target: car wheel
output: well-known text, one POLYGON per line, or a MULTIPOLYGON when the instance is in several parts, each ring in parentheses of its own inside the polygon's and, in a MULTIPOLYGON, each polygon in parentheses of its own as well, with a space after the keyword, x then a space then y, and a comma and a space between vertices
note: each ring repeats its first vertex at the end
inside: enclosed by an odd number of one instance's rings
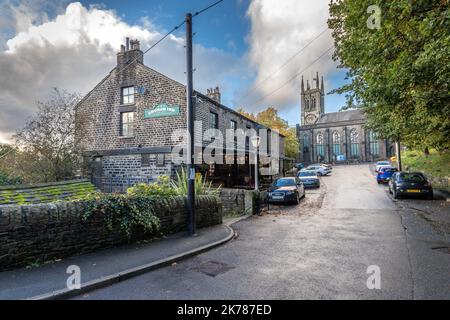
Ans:
POLYGON ((376 182, 379 184, 381 184, 381 182, 379 181, 376 182))
POLYGON ((299 194, 297 192, 296 197, 295 203, 297 206, 300 202, 299 194))
POLYGON ((431 193, 427 194, 427 200, 433 200, 434 198, 432 191, 431 193))

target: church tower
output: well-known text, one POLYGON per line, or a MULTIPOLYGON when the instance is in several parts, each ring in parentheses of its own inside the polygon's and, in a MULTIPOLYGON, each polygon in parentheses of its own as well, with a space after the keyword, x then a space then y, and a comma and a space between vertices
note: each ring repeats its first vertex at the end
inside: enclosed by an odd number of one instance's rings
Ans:
POLYGON ((308 80, 307 79, 306 90, 304 84, 303 75, 301 82, 301 125, 310 125, 315 124, 321 115, 325 113, 324 104, 324 90, 323 75, 319 86, 319 76, 317 71, 316 78, 313 79, 314 88, 311 88, 308 80))

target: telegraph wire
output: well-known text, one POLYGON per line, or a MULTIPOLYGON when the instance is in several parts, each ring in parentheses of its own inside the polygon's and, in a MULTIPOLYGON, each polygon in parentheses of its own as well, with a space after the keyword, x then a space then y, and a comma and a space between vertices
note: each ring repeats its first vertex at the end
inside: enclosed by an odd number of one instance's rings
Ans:
POLYGON ((193 17, 197 16, 210 9, 214 7, 224 1, 225 0, 219 0, 205 8, 193 14, 193 17))
POLYGON ((307 66, 297 73, 287 81, 281 85, 281 86, 276 89, 265 95, 261 98, 257 100, 252 104, 251 103, 250 108, 253 107, 260 102, 264 100, 273 94, 277 92, 294 80, 302 73, 312 66, 330 51, 335 47, 331 46, 317 58, 313 61, 307 66))
POLYGON ((328 27, 324 29, 310 41, 298 51, 288 59, 275 71, 270 74, 265 78, 248 89, 247 93, 249 93, 253 91, 257 88, 263 83, 270 79, 274 75, 276 74, 293 60, 316 40, 325 33, 328 29, 328 27))

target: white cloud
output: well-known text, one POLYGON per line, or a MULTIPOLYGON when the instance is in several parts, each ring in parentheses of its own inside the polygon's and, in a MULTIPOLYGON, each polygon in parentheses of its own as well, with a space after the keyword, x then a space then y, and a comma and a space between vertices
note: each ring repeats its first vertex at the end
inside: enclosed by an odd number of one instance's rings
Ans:
MULTIPOLYGON (((18 128, 23 125, 25 121, 35 110, 35 102, 46 98, 52 87, 87 93, 115 66, 117 53, 126 36, 140 40, 142 49, 146 49, 163 35, 164 31, 154 26, 149 18, 143 17, 140 25, 129 25, 113 11, 97 7, 85 7, 76 1, 70 4, 58 15, 53 19, 41 18, 36 22, 36 17, 19 14, 10 22, 15 24, 16 34, 7 41, 5 50, 0 52, 0 127, 0 141, 8 138, 18 128), (16 21, 20 18, 21 22, 16 21)), ((201 90, 217 85, 223 85, 222 79, 240 70, 238 59, 217 49, 197 45, 194 49, 196 73, 196 89, 201 90)), ((185 76, 184 38, 172 35, 144 57, 147 65, 183 83, 185 76)), ((22 6, 20 12, 28 11, 22 6)))
MULTIPOLYGON (((274 105, 282 109, 299 103, 300 83, 300 77, 266 99, 254 105, 253 102, 275 90, 306 67, 324 52, 333 45, 330 31, 328 30, 281 70, 265 81, 267 77, 278 70, 281 65, 294 55, 309 42, 327 28, 328 10, 328 0, 285 0, 281 1, 265 0, 252 0, 247 13, 251 21, 251 32, 248 38, 250 47, 248 55, 250 62, 257 70, 256 85, 252 91, 243 93, 242 104, 247 106, 251 109, 260 109, 268 105, 274 105)), ((332 51, 304 72, 305 80, 309 78, 311 80, 317 71, 324 76, 325 82, 327 76, 336 71, 336 65, 331 58, 332 51)))

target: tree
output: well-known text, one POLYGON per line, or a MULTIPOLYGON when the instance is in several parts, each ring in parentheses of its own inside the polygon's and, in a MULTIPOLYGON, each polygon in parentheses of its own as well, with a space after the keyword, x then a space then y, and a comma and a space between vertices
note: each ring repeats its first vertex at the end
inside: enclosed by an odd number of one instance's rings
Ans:
POLYGON ((422 0, 374 1, 380 10, 379 14, 368 7, 375 3, 371 0, 339 0, 330 2, 330 18, 327 25, 332 29, 335 46, 334 60, 340 60, 340 67, 349 69, 347 75, 351 83, 334 91, 347 94, 349 106, 362 108, 368 117, 368 126, 377 131, 383 138, 399 139, 409 146, 433 147, 444 150, 450 148, 450 78, 450 37, 449 0, 422 0), (372 28, 371 19, 378 20, 380 28, 372 28))
POLYGON ((285 153, 287 157, 296 158, 297 156, 299 147, 298 142, 296 135, 296 128, 289 128, 288 122, 283 119, 278 115, 278 111, 272 107, 268 107, 267 109, 256 114, 246 112, 241 108, 236 110, 241 114, 267 127, 278 131, 285 136, 285 153))
POLYGON ((20 164, 22 168, 21 176, 27 181, 32 182, 42 182, 57 181, 72 178, 75 174, 78 167, 78 156, 75 145, 75 137, 74 108, 80 99, 80 95, 76 93, 71 93, 54 88, 49 100, 45 102, 38 102, 38 110, 36 114, 26 122, 26 125, 15 134, 14 139, 20 151, 18 155, 20 164))

